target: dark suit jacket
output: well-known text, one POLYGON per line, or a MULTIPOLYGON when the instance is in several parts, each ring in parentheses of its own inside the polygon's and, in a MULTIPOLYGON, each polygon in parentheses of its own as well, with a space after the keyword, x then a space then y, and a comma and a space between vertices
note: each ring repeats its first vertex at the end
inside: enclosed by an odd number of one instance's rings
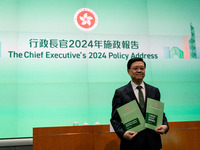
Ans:
MULTIPOLYGON (((140 132, 130 141, 127 140, 123 138, 123 136, 126 131, 122 123, 121 124, 121 120, 117 111, 117 108, 133 100, 136 100, 137 103, 140 109, 141 109, 139 104, 133 91, 133 89, 130 81, 128 84, 116 90, 113 98, 112 107, 112 112, 111 123, 116 133, 121 140, 120 149, 123 150, 138 150, 142 149, 145 144, 148 144, 151 148, 153 150, 160 150, 158 149, 162 148, 161 139, 160 135, 153 130, 149 129, 146 129, 140 132)), ((151 98, 160 101, 160 93, 158 88, 152 86, 145 83, 144 82, 145 86, 146 94, 145 104, 146 107, 147 100, 147 98, 151 98)), ((163 125, 168 125, 167 119, 164 113, 163 118, 163 125)), ((143 115, 145 118, 146 108, 145 106, 145 111, 143 115)))

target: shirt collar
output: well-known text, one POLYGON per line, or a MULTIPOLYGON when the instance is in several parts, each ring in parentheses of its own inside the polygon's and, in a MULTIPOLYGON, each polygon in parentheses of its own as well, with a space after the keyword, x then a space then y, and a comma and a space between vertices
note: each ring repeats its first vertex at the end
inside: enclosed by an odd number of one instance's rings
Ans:
MULTIPOLYGON (((131 80, 131 84, 134 90, 135 89, 136 89, 138 85, 136 84, 132 81, 131 80)), ((138 86, 142 86, 142 88, 146 87, 144 86, 144 82, 142 80, 142 83, 138 86)))

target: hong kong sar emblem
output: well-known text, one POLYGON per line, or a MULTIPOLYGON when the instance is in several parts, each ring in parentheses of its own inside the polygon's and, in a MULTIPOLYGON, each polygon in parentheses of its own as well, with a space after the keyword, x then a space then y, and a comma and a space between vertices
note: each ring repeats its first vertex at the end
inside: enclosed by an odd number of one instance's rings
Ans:
POLYGON ((96 28, 96 27, 98 23, 98 18, 96 14, 93 10, 87 8, 84 8, 80 9, 75 13, 74 18, 74 22, 77 27, 81 30, 86 31, 90 31, 96 28))

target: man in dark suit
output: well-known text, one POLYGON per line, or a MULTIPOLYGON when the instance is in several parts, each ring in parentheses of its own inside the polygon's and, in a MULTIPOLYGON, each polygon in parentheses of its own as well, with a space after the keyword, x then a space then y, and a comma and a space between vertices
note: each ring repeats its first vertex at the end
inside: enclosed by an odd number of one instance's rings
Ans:
POLYGON ((147 98, 151 98, 160 101, 160 93, 158 88, 154 87, 143 82, 143 78, 145 77, 145 72, 146 64, 143 60, 142 58, 133 58, 128 61, 127 66, 127 70, 132 80, 126 85, 116 90, 113 98, 112 107, 112 112, 111 123, 116 133, 121 140, 120 149, 121 150, 160 150, 162 147, 160 134, 167 133, 167 132, 169 128, 167 120, 164 113, 163 118, 163 124, 155 130, 147 129, 144 130, 138 133, 133 132, 129 131, 126 131, 122 123, 118 113, 117 108, 135 99, 145 119, 146 110, 147 98), (139 92, 141 93, 138 88, 137 86, 140 86, 143 96, 143 102, 141 102, 139 96, 139 92))

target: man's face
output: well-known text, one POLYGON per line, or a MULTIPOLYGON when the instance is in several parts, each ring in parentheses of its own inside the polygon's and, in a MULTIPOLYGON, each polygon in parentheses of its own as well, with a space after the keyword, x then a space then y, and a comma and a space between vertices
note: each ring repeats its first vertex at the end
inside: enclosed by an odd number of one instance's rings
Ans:
POLYGON ((143 79, 145 76, 145 67, 143 62, 141 61, 137 61, 133 63, 132 62, 130 69, 128 69, 128 73, 131 77, 134 82, 135 79, 135 81, 139 80, 143 80, 143 79))

